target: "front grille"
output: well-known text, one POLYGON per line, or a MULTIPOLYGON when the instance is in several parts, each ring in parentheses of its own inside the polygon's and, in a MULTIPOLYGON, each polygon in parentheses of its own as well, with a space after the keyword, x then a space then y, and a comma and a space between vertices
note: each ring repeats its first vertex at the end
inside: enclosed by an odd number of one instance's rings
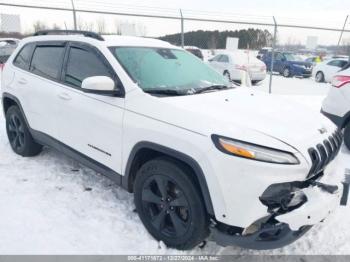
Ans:
POLYGON ((339 152, 340 150, 343 138, 342 134, 340 130, 337 130, 336 132, 331 135, 328 139, 323 141, 323 143, 318 144, 315 148, 311 148, 308 150, 312 163, 312 165, 310 171, 308 175, 308 178, 318 174, 323 171, 328 164, 334 159, 339 152))

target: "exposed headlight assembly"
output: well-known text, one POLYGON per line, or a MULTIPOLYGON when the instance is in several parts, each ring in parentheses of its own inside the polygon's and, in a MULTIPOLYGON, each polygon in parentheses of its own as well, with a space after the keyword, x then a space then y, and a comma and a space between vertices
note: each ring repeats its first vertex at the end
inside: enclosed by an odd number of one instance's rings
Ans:
POLYGON ((300 163, 296 156, 292 153, 280 150, 258 145, 246 142, 224 137, 216 135, 212 135, 212 139, 215 145, 218 149, 224 153, 235 156, 254 160, 259 161, 271 163, 282 164, 295 165, 300 163))

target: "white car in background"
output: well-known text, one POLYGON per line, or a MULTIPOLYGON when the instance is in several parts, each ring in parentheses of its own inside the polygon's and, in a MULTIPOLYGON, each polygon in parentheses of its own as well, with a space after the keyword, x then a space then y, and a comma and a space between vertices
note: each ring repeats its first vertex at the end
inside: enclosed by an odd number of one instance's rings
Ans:
POLYGON ((327 60, 321 63, 316 64, 314 68, 313 69, 312 75, 314 78, 316 82, 331 82, 334 75, 342 69, 348 63, 348 59, 342 58, 337 58, 335 59, 327 60))
POLYGON ((0 69, 2 66, 7 60, 12 53, 16 48, 17 47, 20 40, 19 39, 11 38, 0 38, 0 69))
POLYGON ((222 51, 218 52, 216 56, 209 60, 209 64, 217 71, 221 74, 225 76, 228 80, 240 83, 246 71, 248 73, 253 84, 263 81, 266 77, 266 65, 247 51, 238 50, 236 51, 222 51))

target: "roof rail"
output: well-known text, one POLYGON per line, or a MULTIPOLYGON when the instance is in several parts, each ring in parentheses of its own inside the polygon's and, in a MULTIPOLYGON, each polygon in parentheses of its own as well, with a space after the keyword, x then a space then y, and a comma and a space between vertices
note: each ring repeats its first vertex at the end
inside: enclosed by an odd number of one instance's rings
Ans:
POLYGON ((35 32, 33 36, 50 35, 75 35, 73 34, 81 35, 92 38, 102 41, 104 41, 104 38, 100 35, 94 32, 89 31, 75 30, 41 30, 36 32, 35 32))

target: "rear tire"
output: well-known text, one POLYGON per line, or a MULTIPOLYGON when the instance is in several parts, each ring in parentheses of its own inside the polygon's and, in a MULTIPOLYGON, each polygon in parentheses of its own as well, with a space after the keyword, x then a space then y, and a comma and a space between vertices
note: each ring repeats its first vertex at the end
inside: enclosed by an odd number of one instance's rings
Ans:
POLYGON ((344 133, 344 142, 347 148, 350 150, 350 124, 349 122, 345 128, 344 133))
POLYGON ((318 71, 315 77, 315 81, 319 83, 323 83, 325 80, 325 78, 323 72, 319 71, 319 73, 318 71))
POLYGON ((137 211, 141 220, 148 231, 154 238, 165 243, 167 246, 183 250, 189 249, 193 248, 202 242, 209 234, 209 219, 203 201, 195 183, 191 180, 191 174, 187 168, 181 163, 166 157, 159 157, 144 164, 137 173, 134 188, 134 199, 137 211))
POLYGON ((42 146, 35 142, 29 131, 29 129, 23 116, 18 106, 11 106, 6 113, 6 128, 7 134, 11 147, 16 154, 26 157, 38 155, 42 150, 42 146))

